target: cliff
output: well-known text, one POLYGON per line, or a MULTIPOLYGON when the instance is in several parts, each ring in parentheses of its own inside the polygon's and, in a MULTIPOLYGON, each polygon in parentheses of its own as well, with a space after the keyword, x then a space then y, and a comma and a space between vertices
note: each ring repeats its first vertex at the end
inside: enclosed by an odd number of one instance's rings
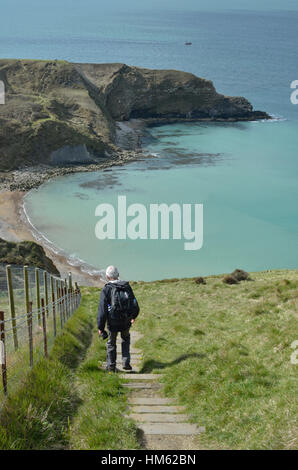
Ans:
POLYGON ((6 103, 0 106, 0 170, 11 170, 41 163, 55 165, 64 164, 97 163, 114 155, 119 149, 116 144, 116 121, 125 121, 135 117, 150 122, 157 120, 169 121, 190 119, 215 120, 252 120, 270 118, 265 112, 253 111, 252 105, 243 97, 229 97, 217 93, 211 81, 200 78, 188 73, 171 70, 150 70, 127 66, 123 64, 74 64, 62 61, 3 60, 0 63, 0 80, 4 81, 6 103))
POLYGON ((43 248, 35 242, 27 241, 16 243, 6 241, 0 238, 0 263, 3 264, 22 265, 34 266, 45 270, 53 275, 60 276, 59 272, 51 260, 46 255, 43 248))

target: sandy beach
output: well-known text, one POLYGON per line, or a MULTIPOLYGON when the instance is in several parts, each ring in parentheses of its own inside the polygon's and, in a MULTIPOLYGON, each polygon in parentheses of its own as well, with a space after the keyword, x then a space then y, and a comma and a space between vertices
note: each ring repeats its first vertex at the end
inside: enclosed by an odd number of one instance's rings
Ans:
MULTIPOLYGON (((22 191, 0 191, 0 237, 8 241, 16 242, 28 240, 29 241, 36 241, 30 227, 23 209, 23 199, 26 193, 22 191)), ((81 270, 81 266, 74 266, 69 263, 66 257, 55 253, 46 246, 40 241, 37 242, 42 245, 48 257, 54 262, 62 277, 64 277, 71 271, 75 280, 81 285, 94 286, 102 287, 103 283, 98 276, 93 276, 81 270)))
MULTIPOLYGON (((0 237, 8 241, 17 242, 26 240, 34 241, 43 246, 47 255, 54 263, 63 278, 71 271, 75 279, 80 285, 91 286, 103 286, 104 284, 98 275, 92 275, 85 272, 83 265, 73 266, 66 257, 54 251, 38 237, 38 241, 34 236, 34 231, 29 222, 25 213, 23 205, 23 200, 26 194, 32 189, 38 187, 45 182, 58 176, 81 172, 91 172, 105 169, 111 167, 124 165, 129 162, 143 158, 155 158, 151 155, 144 154, 140 146, 140 140, 145 131, 144 121, 135 119, 124 123, 117 123, 117 136, 118 144, 122 146, 122 150, 118 149, 117 153, 99 163, 86 165, 60 166, 39 165, 25 168, 5 173, 0 173, 0 237)), ((98 269, 104 268, 101 265, 98 269)))

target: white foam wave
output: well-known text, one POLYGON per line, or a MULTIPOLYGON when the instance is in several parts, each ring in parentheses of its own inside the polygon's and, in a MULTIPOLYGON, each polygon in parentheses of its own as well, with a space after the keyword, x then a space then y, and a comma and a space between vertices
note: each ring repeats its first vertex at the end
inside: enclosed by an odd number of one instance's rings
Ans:
POLYGON ((50 240, 49 240, 45 234, 38 230, 31 220, 29 216, 28 212, 26 208, 25 200, 29 193, 27 193, 23 199, 22 210, 33 236, 36 241, 45 246, 57 256, 62 256, 67 259, 67 263, 71 266, 76 267, 80 269, 82 273, 85 273, 91 276, 100 276, 100 278, 104 279, 105 271, 102 269, 98 269, 91 265, 90 265, 84 260, 78 257, 75 253, 69 254, 63 249, 55 244, 50 240))
POLYGON ((288 120, 288 119, 282 116, 272 114, 271 116, 270 114, 271 119, 260 119, 262 120, 251 121, 254 123, 268 123, 283 122, 288 120))

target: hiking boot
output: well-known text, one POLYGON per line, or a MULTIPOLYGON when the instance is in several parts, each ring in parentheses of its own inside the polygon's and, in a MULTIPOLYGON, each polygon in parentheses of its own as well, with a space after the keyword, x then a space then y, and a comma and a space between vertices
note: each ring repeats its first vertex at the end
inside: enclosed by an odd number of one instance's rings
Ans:
POLYGON ((116 372, 116 368, 106 368, 107 373, 108 372, 115 373, 116 372))
POLYGON ((129 364, 127 365, 123 365, 123 369, 126 370, 132 371, 130 370, 132 370, 132 366, 129 364))

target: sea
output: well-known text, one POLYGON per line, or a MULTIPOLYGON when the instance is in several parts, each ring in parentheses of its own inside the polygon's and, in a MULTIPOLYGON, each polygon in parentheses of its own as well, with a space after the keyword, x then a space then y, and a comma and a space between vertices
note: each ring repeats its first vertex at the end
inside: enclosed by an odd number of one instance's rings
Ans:
POLYGON ((66 254, 74 265, 83 264, 84 269, 96 274, 112 263, 117 266, 123 279, 150 280, 226 273, 238 268, 250 271, 298 268, 298 106, 291 102, 291 83, 298 78, 298 11, 209 11, 165 9, 161 6, 126 8, 123 1, 117 9, 102 9, 102 2, 87 0, 83 2, 44 2, 11 0, 4 9, 5 19, 0 30, 0 58, 63 59, 68 61, 97 63, 116 62, 151 68, 183 70, 212 80, 218 92, 228 95, 245 96, 256 108, 267 112, 274 118, 270 121, 227 123, 180 123, 150 128, 143 140, 144 153, 153 155, 128 164, 93 173, 82 173, 56 178, 29 193, 25 199, 25 210, 38 239, 42 239, 58 252, 66 254), (96 208, 101 204, 110 204, 117 210, 118 196, 126 196, 127 205, 140 204, 147 208, 152 204, 203 205, 202 247, 197 250, 185 250, 184 239, 109 239, 101 240, 96 237, 96 208), (186 41, 192 42, 192 46, 185 46, 186 41))

